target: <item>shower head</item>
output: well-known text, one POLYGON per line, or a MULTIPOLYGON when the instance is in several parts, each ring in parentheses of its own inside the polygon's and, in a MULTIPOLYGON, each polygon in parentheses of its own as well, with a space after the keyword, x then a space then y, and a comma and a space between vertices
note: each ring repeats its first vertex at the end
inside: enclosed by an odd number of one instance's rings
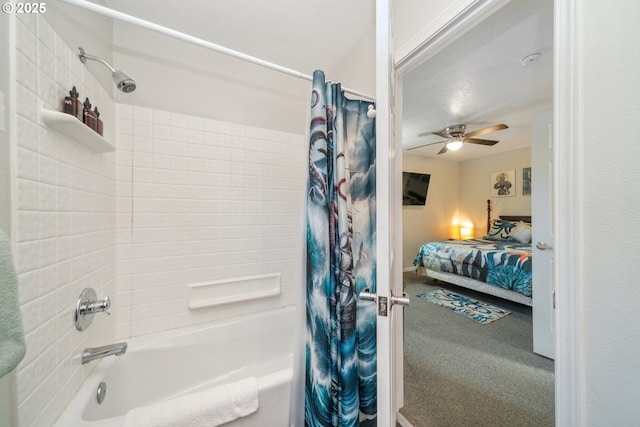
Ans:
POLYGON ((105 60, 101 58, 92 55, 86 54, 83 48, 79 46, 79 51, 78 55, 81 62, 86 64, 86 60, 91 60, 99 62, 106 66, 112 73, 112 77, 118 89, 125 93, 130 93, 136 89, 136 82, 124 73, 123 71, 117 70, 112 66, 105 60))
POLYGON ((117 70, 111 74, 119 90, 125 93, 130 93, 136 89, 136 82, 124 73, 121 71, 117 70))

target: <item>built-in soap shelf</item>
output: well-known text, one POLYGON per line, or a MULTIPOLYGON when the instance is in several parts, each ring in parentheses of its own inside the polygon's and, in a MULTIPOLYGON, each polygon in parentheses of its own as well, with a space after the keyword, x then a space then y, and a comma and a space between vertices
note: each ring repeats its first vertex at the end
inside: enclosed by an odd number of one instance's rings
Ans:
POLYGON ((281 292, 281 277, 280 273, 273 273, 263 275, 242 277, 217 281, 193 283, 188 284, 188 307, 193 310, 206 307, 210 307, 278 296, 281 292))
POLYGON ((115 151, 115 146, 99 134, 78 120, 76 117, 66 113, 45 109, 41 109, 41 117, 44 124, 51 129, 71 139, 95 152, 103 153, 115 151))

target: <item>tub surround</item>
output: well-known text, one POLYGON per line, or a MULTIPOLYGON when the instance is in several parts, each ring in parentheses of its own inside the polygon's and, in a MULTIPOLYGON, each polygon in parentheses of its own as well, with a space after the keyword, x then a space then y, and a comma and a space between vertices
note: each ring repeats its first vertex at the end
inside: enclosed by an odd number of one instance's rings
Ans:
POLYGON ((124 104, 117 104, 117 278, 116 310, 118 339, 122 339, 294 304, 294 294, 302 261, 302 216, 305 176, 304 137, 299 135, 124 104))
MULTIPOLYGON (((115 294, 115 159, 113 153, 100 154, 85 148, 72 139, 48 128, 43 122, 42 109, 61 111, 64 98, 73 85, 99 104, 107 123, 115 123, 115 105, 110 95, 82 65, 71 48, 63 42, 42 15, 12 15, 15 32, 13 51, 12 112, 12 188, 14 199, 12 207, 14 255, 19 282, 19 294, 27 345, 26 356, 16 370, 17 426, 51 426, 80 387, 93 366, 80 364, 79 357, 82 349, 112 342, 115 336, 115 318, 107 316, 97 319, 84 334, 76 330, 73 319, 76 301, 84 287, 94 287, 101 295, 115 294)), ((112 140, 116 135, 114 125, 105 127, 105 137, 112 140)))

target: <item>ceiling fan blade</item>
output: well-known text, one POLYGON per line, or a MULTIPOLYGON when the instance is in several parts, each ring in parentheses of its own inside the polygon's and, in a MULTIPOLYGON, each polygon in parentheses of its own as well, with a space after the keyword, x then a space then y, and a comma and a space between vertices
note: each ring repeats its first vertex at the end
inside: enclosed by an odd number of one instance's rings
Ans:
POLYGON ((445 144, 441 150, 437 153, 438 155, 441 154, 445 153, 449 150, 447 148, 447 144, 445 144))
POLYGON ((466 138, 463 143, 468 143, 479 144, 488 146, 492 146, 498 143, 500 141, 495 140, 491 140, 472 138, 466 138))
POLYGON ((444 138, 448 138, 449 136, 441 130, 440 131, 430 132, 424 132, 417 135, 419 137, 430 135, 436 135, 444 138))
POLYGON ((438 131, 436 132, 432 132, 432 134, 443 137, 444 138, 448 138, 451 136, 446 133, 442 131, 438 131))
POLYGON ((465 135, 469 137, 480 135, 488 133, 494 132, 508 128, 508 126, 504 124, 500 124, 492 126, 481 129, 466 133, 465 135))
POLYGON ((421 145, 408 148, 407 151, 408 151, 412 150, 429 146, 442 143, 445 142, 445 143, 448 141, 437 141, 439 142, 435 142, 421 145))

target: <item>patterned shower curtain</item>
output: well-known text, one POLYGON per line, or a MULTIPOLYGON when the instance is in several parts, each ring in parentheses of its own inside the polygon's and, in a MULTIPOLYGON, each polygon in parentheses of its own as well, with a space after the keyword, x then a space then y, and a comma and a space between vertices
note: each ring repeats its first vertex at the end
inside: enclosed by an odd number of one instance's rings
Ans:
POLYGON ((375 425, 376 407, 376 308, 374 302, 358 301, 358 293, 366 288, 376 292, 375 179, 375 119, 367 117, 369 102, 346 99, 338 83, 325 82, 323 71, 315 71, 313 78, 309 149, 309 166, 306 231, 307 247, 306 282, 306 331, 305 425, 310 427, 375 425))

